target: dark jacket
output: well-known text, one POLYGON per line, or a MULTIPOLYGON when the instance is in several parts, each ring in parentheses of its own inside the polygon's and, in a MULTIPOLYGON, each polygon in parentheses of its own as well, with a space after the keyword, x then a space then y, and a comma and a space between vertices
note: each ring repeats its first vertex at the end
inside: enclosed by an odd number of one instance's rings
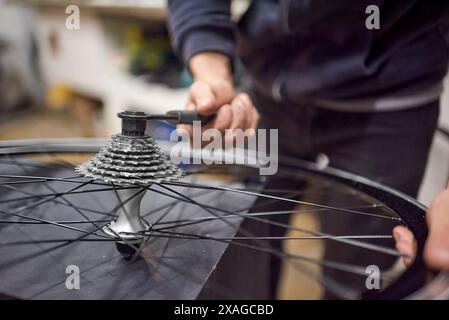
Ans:
POLYGON ((447 71, 449 56, 449 0, 443 0, 276 0, 254 0, 237 24, 230 19, 230 0, 169 0, 169 26, 175 50, 187 61, 194 54, 205 51, 221 52, 232 57, 238 54, 252 79, 255 87, 261 92, 268 92, 273 98, 293 104, 307 103, 331 107, 346 106, 362 110, 383 109, 387 110, 411 107, 437 98, 441 91, 441 81, 447 71), (369 15, 366 11, 366 6, 375 4, 380 8, 380 30, 368 30, 364 24, 369 15))

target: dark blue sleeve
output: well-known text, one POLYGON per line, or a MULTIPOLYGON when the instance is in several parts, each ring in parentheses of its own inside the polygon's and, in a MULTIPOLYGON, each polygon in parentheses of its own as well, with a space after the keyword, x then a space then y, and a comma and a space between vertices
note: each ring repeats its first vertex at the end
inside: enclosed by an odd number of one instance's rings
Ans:
POLYGON ((230 18, 230 0, 168 0, 169 14, 169 19, 168 24, 173 46, 177 54, 181 56, 185 63, 194 55, 200 52, 209 51, 222 53, 232 58, 235 53, 235 25, 230 18))

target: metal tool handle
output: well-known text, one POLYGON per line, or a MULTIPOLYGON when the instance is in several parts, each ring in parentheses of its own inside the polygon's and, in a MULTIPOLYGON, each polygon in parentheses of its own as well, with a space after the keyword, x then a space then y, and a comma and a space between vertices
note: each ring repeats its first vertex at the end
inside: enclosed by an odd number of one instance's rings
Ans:
POLYGON ((172 116, 174 121, 178 122, 180 124, 191 124, 195 121, 199 121, 203 124, 207 124, 215 118, 215 114, 214 114, 207 116, 202 115, 195 111, 178 110, 175 110, 167 112, 167 115, 172 116))
POLYGON ((215 118, 215 114, 207 116, 202 115, 195 111, 177 110, 167 112, 166 114, 148 114, 144 112, 138 111, 126 111, 118 113, 117 116, 122 119, 122 134, 128 136, 145 136, 146 124, 147 120, 157 120, 174 121, 180 124, 191 124, 195 121, 199 121, 203 124, 206 124, 215 118))

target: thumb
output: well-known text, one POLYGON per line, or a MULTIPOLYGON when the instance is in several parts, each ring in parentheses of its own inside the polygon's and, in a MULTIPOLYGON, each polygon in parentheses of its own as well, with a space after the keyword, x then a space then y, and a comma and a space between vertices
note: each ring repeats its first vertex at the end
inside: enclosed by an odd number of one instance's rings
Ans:
POLYGON ((395 240, 397 250, 403 255, 403 259, 404 263, 408 266, 413 262, 416 252, 416 243, 414 239, 413 233, 404 226, 396 226, 393 230, 393 236, 395 240))
POLYGON ((217 102, 213 91, 210 85, 204 82, 196 82, 191 85, 190 91, 190 99, 196 107, 196 110, 203 115, 207 115, 215 113, 219 106, 217 102))

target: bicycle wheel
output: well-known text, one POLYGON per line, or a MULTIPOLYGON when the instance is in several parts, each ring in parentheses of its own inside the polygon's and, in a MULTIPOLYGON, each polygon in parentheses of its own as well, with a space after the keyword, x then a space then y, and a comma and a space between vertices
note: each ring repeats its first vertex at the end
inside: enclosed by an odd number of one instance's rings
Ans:
POLYGON ((99 140, 43 140, 2 142, 0 150, 0 256, 0 291, 4 296, 25 299, 166 299, 225 298, 268 298, 273 289, 273 269, 279 270, 281 264, 288 265, 320 285, 321 290, 346 299, 369 298, 396 299, 411 297, 440 297, 448 288, 445 274, 438 275, 438 284, 426 282, 427 273, 422 258, 422 251, 427 232, 424 216, 425 208, 414 200, 398 192, 363 178, 333 169, 319 169, 310 163, 297 161, 285 163, 275 176, 261 177, 256 167, 231 165, 185 166, 186 175, 178 180, 126 185, 86 178, 75 173, 74 168, 92 156, 104 142, 99 140), (372 224, 390 230, 398 224, 404 224, 414 233, 418 244, 418 253, 413 265, 408 269, 394 268, 393 264, 402 257, 393 247, 391 233, 373 233, 372 224), (356 227, 346 234, 336 234, 289 224, 285 219, 294 216, 300 220, 306 214, 318 217, 321 224, 328 219, 339 220, 351 216, 356 227), (106 232, 106 228, 116 221, 120 210, 138 210, 144 228, 136 231, 106 232), (367 266, 380 267, 380 288, 367 288, 367 266), (322 252, 328 243, 335 243, 345 248, 341 258, 327 260, 322 252), (282 243, 305 243, 319 253, 290 252, 282 248, 282 243), (79 289, 68 286, 67 266, 76 266, 80 271, 79 289), (331 277, 349 273, 348 281, 331 277), (127 205, 139 197, 139 204, 127 205))

